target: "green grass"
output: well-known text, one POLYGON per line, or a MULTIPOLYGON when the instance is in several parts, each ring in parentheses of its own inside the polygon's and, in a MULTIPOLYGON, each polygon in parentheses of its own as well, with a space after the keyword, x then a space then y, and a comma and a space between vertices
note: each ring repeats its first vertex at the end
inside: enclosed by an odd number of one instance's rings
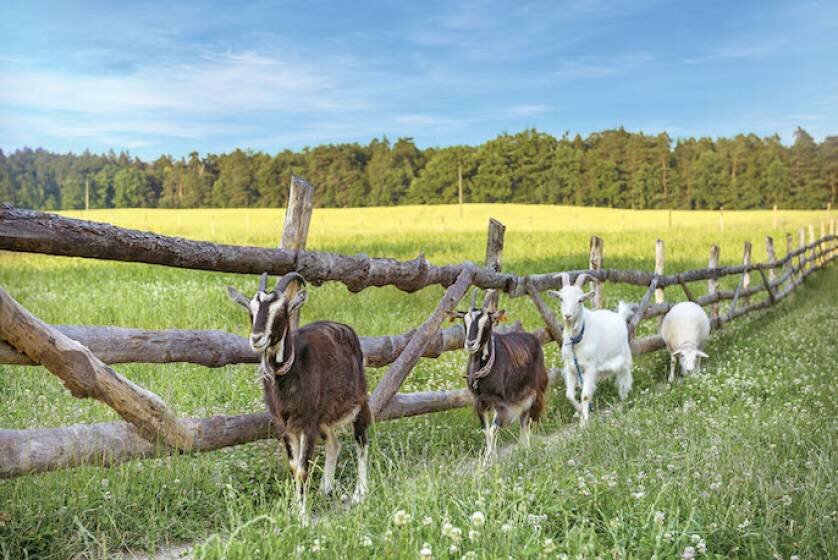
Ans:
MULTIPOLYGON (((168 543, 198 541, 201 556, 251 558, 313 553, 318 538, 321 557, 416 557, 426 541, 436 557, 447 557, 452 539, 441 532, 445 518, 464 532, 455 558, 473 550, 481 558, 535 556, 548 551, 588 557, 671 557, 682 554, 694 534, 704 541, 708 557, 825 557, 836 547, 835 434, 836 391, 831 376, 838 353, 828 333, 836 331, 838 284, 833 270, 819 274, 777 308, 733 323, 711 339, 709 372, 661 395, 649 391, 662 379, 667 360, 661 353, 640 357, 635 369, 636 384, 631 404, 612 418, 558 440, 549 439, 573 420, 560 390, 552 390, 549 411, 531 450, 475 475, 457 474, 479 454, 483 439, 470 412, 463 410, 376 425, 372 431, 372 495, 362 507, 349 510, 312 492, 312 506, 320 521, 310 529, 299 528, 290 515, 288 470, 276 461, 276 443, 267 441, 196 456, 150 459, 107 468, 90 467, 0 481, 0 558, 67 558, 82 553, 94 558, 125 550, 151 550, 168 543), (487 518, 477 537, 468 540, 469 517, 478 510, 487 518), (392 523, 398 509, 411 513, 412 521, 401 529, 392 523)), ((743 240, 755 241, 755 261, 765 258, 761 235, 772 233, 783 256, 782 231, 771 231, 771 213, 732 212, 725 215, 725 234, 719 233, 717 213, 676 214, 676 228, 667 228, 665 213, 510 206, 466 207, 467 220, 459 224, 454 207, 316 211, 309 248, 412 259, 421 250, 436 264, 483 258, 486 216, 490 211, 509 225, 504 252, 504 269, 527 273, 586 267, 587 238, 594 232, 605 238, 606 266, 651 270, 656 236, 667 242, 667 271, 705 266, 709 244, 720 243, 724 265, 739 262, 743 240)), ((245 318, 222 292, 227 283, 252 292, 256 278, 130 264, 0 253, 0 284, 37 315, 52 323, 117 325, 152 328, 218 328, 246 334, 245 318)), ((183 364, 117 366, 118 371, 159 394, 182 415, 236 414, 264 409, 252 365, 210 369, 183 364)), ((0 366, 0 426, 6 428, 48 427, 117 419, 105 405, 71 398, 57 379, 42 369, 0 366)), ((442 291, 434 286, 409 296, 391 288, 369 289, 355 296, 338 284, 312 289, 302 320, 330 318, 350 323, 363 335, 403 332, 420 323, 434 306, 442 291)), ((92 212, 88 217, 190 237, 269 246, 278 238, 281 211, 179 211, 137 211, 92 212)), ((464 357, 455 351, 437 360, 423 360, 409 378, 403 390, 460 388, 464 357)), ((503 299, 511 317, 534 329, 541 324, 529 301, 503 299)), ((349 490, 355 479, 353 450, 347 438, 338 468, 339 481, 349 490)), ((789 229, 824 218, 821 213, 780 213, 780 228, 789 229)), ((606 305, 641 296, 642 290, 606 285, 606 305)), ((596 395, 599 406, 614 400, 615 391, 608 384, 596 395)), ((553 344, 546 351, 549 366, 560 364, 553 344)), ((514 443, 514 431, 506 431, 502 442, 514 443)), ((651 321, 640 334, 655 330, 651 321)))

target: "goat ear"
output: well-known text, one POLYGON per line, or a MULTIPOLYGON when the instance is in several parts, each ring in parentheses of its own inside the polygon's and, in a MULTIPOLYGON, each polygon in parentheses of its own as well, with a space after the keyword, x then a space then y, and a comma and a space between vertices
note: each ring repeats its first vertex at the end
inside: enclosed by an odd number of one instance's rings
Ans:
POLYGON ((548 290, 547 292, 549 296, 550 296, 556 299, 561 299, 561 296, 559 291, 553 290, 548 290))
POLYGON ((230 286, 226 287, 227 293, 231 300, 238 304, 242 306, 250 312, 250 303, 248 299, 234 288, 230 286))
POLYGON ((289 314, 301 308, 303 304, 307 301, 307 290, 303 289, 298 292, 288 303, 287 307, 287 311, 289 314))
POLYGON ((591 290, 583 295, 580 299, 579 301, 582 302, 589 300, 594 295, 595 291, 591 290))
POLYGON ((450 321, 454 321, 457 319, 461 319, 465 317, 467 312, 459 310, 454 310, 450 315, 450 321))
POLYGON ((709 356, 707 354, 700 350, 696 350, 696 355, 704 358, 709 358, 709 356))
POLYGON ((508 321, 508 316, 505 310, 501 310, 499 311, 490 313, 490 317, 493 323, 500 323, 508 321))
POLYGON ((682 353, 682 350, 678 349, 680 350, 676 350, 673 352, 672 353, 673 356, 680 357, 682 353))

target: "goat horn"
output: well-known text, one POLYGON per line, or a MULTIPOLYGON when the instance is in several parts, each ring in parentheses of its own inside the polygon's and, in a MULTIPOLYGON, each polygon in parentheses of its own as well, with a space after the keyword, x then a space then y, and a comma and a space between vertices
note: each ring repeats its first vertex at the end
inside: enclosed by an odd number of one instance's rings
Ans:
POLYGON ((295 280, 300 283, 301 287, 305 287, 306 282, 303 276, 296 272, 289 272, 278 280, 276 284, 275 290, 278 294, 284 292, 287 287, 291 282, 295 280))
POLYGON ((259 283, 259 291, 264 292, 266 291, 266 286, 267 282, 268 274, 267 272, 263 272, 260 276, 259 283))
POLYGON ((570 285, 570 277, 568 273, 564 272, 557 274, 558 277, 562 279, 562 283, 563 287, 570 285))
POLYGON ((577 276, 575 283, 575 286, 580 287, 584 286, 585 282, 591 280, 595 279, 594 278, 588 274, 584 273, 582 273, 577 276))
POLYGON ((472 290, 472 294, 470 304, 470 308, 474 310, 476 303, 476 297, 478 292, 478 288, 476 287, 472 290))

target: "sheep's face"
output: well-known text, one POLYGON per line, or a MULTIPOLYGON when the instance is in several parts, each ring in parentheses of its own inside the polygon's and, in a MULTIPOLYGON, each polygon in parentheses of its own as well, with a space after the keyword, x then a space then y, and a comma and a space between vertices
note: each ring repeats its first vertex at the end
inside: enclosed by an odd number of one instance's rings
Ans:
POLYGON ((692 374, 697 370, 700 357, 708 358, 708 354, 696 349, 684 349, 675 351, 675 356, 677 356, 682 372, 686 375, 692 374))
POLYGON ((584 302, 591 298, 594 292, 584 292, 582 288, 575 285, 567 285, 558 291, 552 290, 548 292, 550 296, 560 301, 562 317, 565 325, 571 325, 576 323, 581 316, 584 306, 584 302))
POLYGON ((250 347, 257 352, 262 353, 271 348, 275 350, 278 360, 282 361, 286 338, 289 328, 289 316, 305 303, 307 296, 301 276, 299 280, 303 288, 290 299, 285 291, 290 280, 296 280, 296 276, 288 281, 279 280, 274 290, 266 291, 265 284, 266 277, 262 278, 259 289, 250 300, 231 287, 227 288, 229 297, 248 311, 251 321, 250 347))

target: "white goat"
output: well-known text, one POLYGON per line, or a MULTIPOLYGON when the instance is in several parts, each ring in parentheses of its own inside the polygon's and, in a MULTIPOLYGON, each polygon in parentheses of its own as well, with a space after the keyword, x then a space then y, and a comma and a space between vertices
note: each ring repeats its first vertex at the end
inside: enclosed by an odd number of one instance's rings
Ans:
POLYGON ((707 354, 703 352, 702 348, 710 333, 710 322, 708 316, 701 306, 692 302, 681 302, 674 305, 665 316, 661 324, 661 335, 671 356, 670 370, 668 380, 670 384, 675 380, 676 360, 680 363, 682 375, 688 375, 700 368, 700 357, 708 358, 707 354))
POLYGON ((580 274, 572 286, 568 273, 560 273, 564 287, 558 291, 548 291, 549 295, 561 301, 561 310, 564 323, 562 353, 564 378, 567 398, 580 414, 583 426, 589 419, 591 402, 598 380, 615 374, 615 381, 621 401, 626 398, 632 387, 632 356, 628 339, 627 322, 632 314, 631 307, 621 302, 617 312, 606 310, 588 310, 582 304, 593 295, 593 291, 585 293, 582 288, 586 280, 592 278, 586 274, 580 274), (581 403, 575 399, 577 379, 582 386, 581 403))

